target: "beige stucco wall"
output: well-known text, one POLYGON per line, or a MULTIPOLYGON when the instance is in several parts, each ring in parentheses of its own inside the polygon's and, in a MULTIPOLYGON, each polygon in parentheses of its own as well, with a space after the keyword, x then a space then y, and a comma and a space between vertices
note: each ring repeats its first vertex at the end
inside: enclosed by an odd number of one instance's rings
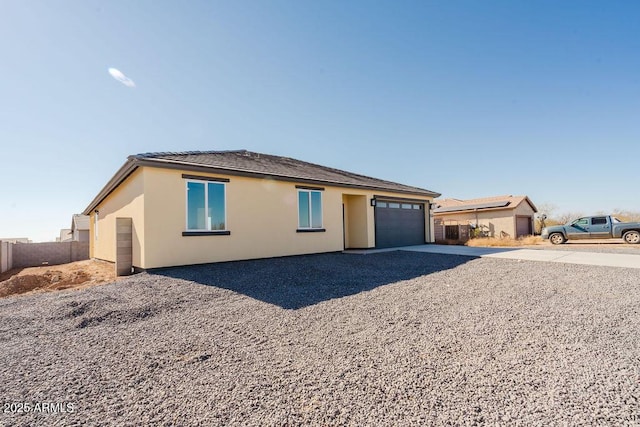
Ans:
MULTIPOLYGON (((341 195, 331 191, 325 191, 323 195, 323 222, 326 232, 297 233, 297 191, 295 184, 269 180, 259 180, 242 177, 227 177, 231 180, 226 185, 226 202, 227 230, 231 231, 229 236, 219 235, 181 236, 186 227, 186 183, 181 171, 155 168, 144 168, 145 178, 145 268, 203 263, 342 250, 342 228, 335 225, 341 223, 341 211, 330 210, 326 207, 341 203, 341 195)), ((221 175, 196 173, 201 176, 225 177, 221 175)))
POLYGON ((503 231, 511 236, 514 236, 515 218, 513 215, 513 210, 498 210, 494 211, 487 211, 475 213, 474 212, 446 214, 439 214, 435 217, 447 221, 457 221, 462 224, 479 224, 483 229, 488 231, 491 237, 499 237, 503 231))
POLYGON ((529 216, 533 217, 535 213, 531 206, 526 201, 521 203, 520 203, 515 210, 515 215, 518 215, 529 216))
MULTIPOLYGON (((392 197, 411 198, 432 201, 427 197, 339 187, 324 186, 322 200, 324 232, 297 232, 298 220, 298 192, 295 184, 306 185, 301 183, 177 170, 161 168, 140 167, 99 205, 99 231, 97 240, 91 239, 91 256, 115 262, 115 217, 129 217, 133 218, 133 263, 135 267, 149 268, 327 252, 340 251, 345 247, 370 248, 375 246, 374 209, 369 202, 374 195, 392 197), (183 236, 186 226, 186 180, 182 177, 182 173, 206 177, 226 178, 226 211, 228 235, 211 235, 183 236), (343 234, 343 203, 347 233, 343 234)), ((425 217, 425 233, 426 241, 431 241, 430 217, 425 217)), ((93 216, 91 212, 91 232, 93 237, 93 216)))
POLYGON ((516 233, 516 216, 520 215, 533 217, 534 211, 526 201, 522 201, 515 209, 497 210, 480 211, 476 214, 475 212, 438 214, 434 217, 447 221, 457 221, 462 224, 478 224, 484 227, 485 230, 489 230, 491 237, 500 237, 502 232, 511 237, 515 237, 516 233))
POLYGON ((368 248, 373 246, 369 240, 369 223, 374 218, 369 218, 368 213, 369 199, 363 195, 344 195, 343 198, 345 222, 344 220, 345 232, 345 248, 368 248))
POLYGON ((133 221, 133 266, 144 268, 145 263, 143 247, 144 235, 144 188, 144 175, 143 170, 137 169, 118 187, 98 205, 94 211, 90 213, 90 257, 115 262, 116 242, 116 217, 131 217, 133 221), (95 210, 99 210, 98 219, 98 235, 96 240, 94 227, 95 215, 95 210))
POLYGON ((374 213, 369 201, 375 195, 393 196, 394 193, 325 186, 322 198, 324 232, 297 233, 298 216, 296 183, 275 180, 202 173, 188 173, 193 175, 228 178, 226 186, 226 207, 228 236, 182 236, 186 220, 186 202, 185 181, 182 177, 183 171, 157 168, 144 168, 145 208, 145 229, 144 268, 237 260, 338 251, 344 249, 343 220, 342 204, 346 201, 345 212, 348 231, 349 247, 375 247, 374 222, 374 213))
MULTIPOLYGON (((535 229, 535 225, 533 221, 535 212, 529 204, 525 201, 519 204, 515 210, 514 215, 517 216, 526 216, 531 217, 531 231, 533 232, 535 229)), ((514 219, 514 232, 513 236, 517 235, 516 234, 515 223, 514 219)))

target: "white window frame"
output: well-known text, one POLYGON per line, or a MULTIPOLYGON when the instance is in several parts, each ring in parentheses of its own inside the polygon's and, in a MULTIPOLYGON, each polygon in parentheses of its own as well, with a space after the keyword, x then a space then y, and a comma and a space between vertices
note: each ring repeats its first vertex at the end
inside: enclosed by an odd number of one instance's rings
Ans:
MULTIPOLYGON (((219 232, 217 231, 223 232, 228 231, 227 210, 227 189, 226 182, 210 181, 205 180, 189 179, 185 179, 185 231, 188 232, 219 232), (191 183, 199 183, 204 184, 205 192, 205 212, 208 208, 208 184, 212 184, 223 185, 224 191, 224 220, 225 226, 224 230, 197 229, 188 229, 189 215, 189 199, 188 190, 189 192, 188 184, 191 183)), ((207 219, 205 222, 209 221, 207 219)))
POLYGON ((297 196, 298 201, 297 206, 298 229, 303 230, 320 230, 324 228, 323 207, 324 204, 322 195, 323 191, 319 190, 303 189, 298 189, 297 193, 298 197, 297 196), (309 194, 308 199, 309 221, 309 227, 302 227, 300 223, 300 200, 299 193, 304 192, 309 194), (320 193, 320 201, 321 205, 320 210, 320 227, 313 227, 313 221, 312 202, 311 193, 315 193, 320 193))

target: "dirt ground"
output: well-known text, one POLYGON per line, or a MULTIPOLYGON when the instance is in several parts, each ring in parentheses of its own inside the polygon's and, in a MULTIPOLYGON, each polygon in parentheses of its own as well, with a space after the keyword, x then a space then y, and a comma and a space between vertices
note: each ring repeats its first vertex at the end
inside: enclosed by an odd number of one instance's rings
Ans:
POLYGON ((14 295, 70 289, 82 289, 93 286, 112 282, 116 280, 114 265, 108 262, 95 260, 86 260, 67 264, 24 268, 20 269, 13 269, 0 274, 0 298, 14 295))

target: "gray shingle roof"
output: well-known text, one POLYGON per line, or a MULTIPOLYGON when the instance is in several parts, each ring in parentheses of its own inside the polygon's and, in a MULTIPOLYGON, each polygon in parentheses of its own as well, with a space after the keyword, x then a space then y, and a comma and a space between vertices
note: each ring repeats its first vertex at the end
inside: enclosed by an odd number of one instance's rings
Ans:
POLYGON ((85 215, 78 214, 74 214, 72 218, 72 230, 78 229, 79 230, 89 230, 90 226, 90 220, 89 216, 85 215))
POLYGON ((505 207, 511 203, 508 201, 500 201, 498 202, 491 202, 476 204, 468 204, 455 206, 445 207, 441 207, 434 209, 434 212, 440 213, 447 212, 452 212, 469 210, 494 208, 505 207))
POLYGON ((438 199, 433 202, 437 207, 434 211, 435 214, 446 214, 456 212, 483 210, 516 209, 524 200, 530 205, 534 212, 538 212, 535 206, 527 196, 522 196, 504 195, 498 196, 479 198, 467 200, 453 199, 438 199))
POLYGON ((383 180, 290 158, 253 152, 245 150, 235 151, 200 151, 145 153, 132 156, 136 159, 184 165, 198 166, 232 172, 240 172, 253 175, 278 177, 302 181, 350 186, 417 194, 433 197, 438 197, 438 193, 425 189, 383 180))
POLYGON ((285 157, 258 153, 245 150, 233 151, 201 151, 145 153, 129 156, 127 160, 82 213, 88 215, 116 188, 134 171, 139 167, 158 167, 171 168, 189 171, 197 171, 275 179, 309 184, 342 186, 430 197, 437 197, 441 194, 425 189, 392 182, 285 157))

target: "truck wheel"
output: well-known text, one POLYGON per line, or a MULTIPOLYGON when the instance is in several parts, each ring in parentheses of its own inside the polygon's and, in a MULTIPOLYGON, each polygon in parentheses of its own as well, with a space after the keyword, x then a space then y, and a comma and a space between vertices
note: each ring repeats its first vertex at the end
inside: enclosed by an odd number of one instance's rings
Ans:
POLYGON ((565 237, 560 233, 552 233, 549 237, 549 241, 553 244, 555 245, 562 244, 566 241, 565 237))
POLYGON ((640 232, 634 230, 626 232, 623 236, 623 238, 626 243, 632 244, 636 244, 640 243, 640 232))

